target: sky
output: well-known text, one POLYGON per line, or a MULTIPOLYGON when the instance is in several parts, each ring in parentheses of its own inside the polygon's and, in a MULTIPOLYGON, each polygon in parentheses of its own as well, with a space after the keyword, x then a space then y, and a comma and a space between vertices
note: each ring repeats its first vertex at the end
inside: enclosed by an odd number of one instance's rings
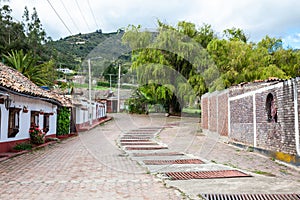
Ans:
POLYGON ((2 0, 1 4, 9 4, 12 9, 12 14, 15 20, 21 21, 25 6, 32 12, 34 6, 48 36, 55 40, 80 33, 87 33, 94 32, 100 28, 104 33, 117 31, 120 28, 126 28, 129 24, 140 25, 146 29, 156 29, 158 19, 167 24, 175 26, 178 21, 187 21, 196 24, 198 28, 205 24, 210 24, 215 32, 221 37, 223 30, 230 28, 241 28, 247 35, 250 41, 257 42, 267 35, 271 37, 282 38, 284 47, 300 48, 300 0, 205 0, 12 0, 5 2, 2 0))

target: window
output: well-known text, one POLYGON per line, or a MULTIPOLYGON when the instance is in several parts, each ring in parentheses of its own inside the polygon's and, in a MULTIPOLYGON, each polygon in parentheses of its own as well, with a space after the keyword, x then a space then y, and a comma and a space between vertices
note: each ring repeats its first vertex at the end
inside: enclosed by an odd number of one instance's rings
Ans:
POLYGON ((50 125, 49 121, 50 123, 49 116, 51 114, 46 113, 48 114, 45 113, 44 115, 43 126, 43 130, 46 134, 49 130, 49 123, 50 125))
POLYGON ((31 111, 31 118, 30 123, 31 121, 31 126, 39 126, 39 111, 31 111))
POLYGON ((18 134, 19 130, 19 113, 21 109, 17 108, 9 108, 9 116, 8 137, 9 138, 15 137, 18 134))
POLYGON ((270 92, 267 96, 266 103, 267 119, 268 122, 277 122, 277 108, 275 104, 275 100, 272 94, 270 92))

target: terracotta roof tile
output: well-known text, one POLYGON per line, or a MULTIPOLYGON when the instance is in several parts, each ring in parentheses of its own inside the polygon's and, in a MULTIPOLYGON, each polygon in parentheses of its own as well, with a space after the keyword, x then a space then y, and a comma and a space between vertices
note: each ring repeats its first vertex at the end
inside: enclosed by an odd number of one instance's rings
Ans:
POLYGON ((4 65, 3 63, 0 63, 0 86, 14 92, 31 96, 38 97, 39 97, 47 101, 55 101, 63 106, 70 107, 72 106, 71 101, 70 99, 63 96, 50 91, 43 90, 43 89, 36 85, 21 73, 14 69, 4 65))

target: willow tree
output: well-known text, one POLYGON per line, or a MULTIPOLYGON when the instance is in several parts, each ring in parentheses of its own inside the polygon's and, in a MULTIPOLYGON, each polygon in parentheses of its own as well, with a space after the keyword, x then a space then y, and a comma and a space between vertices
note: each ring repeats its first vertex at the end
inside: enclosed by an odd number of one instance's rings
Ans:
MULTIPOLYGON (((185 22, 179 22, 175 28, 158 21, 158 32, 142 31, 140 26, 129 26, 122 39, 125 44, 129 44, 132 49, 132 65, 131 69, 136 71, 140 85, 145 89, 156 102, 161 104, 166 105, 166 110, 171 113, 180 113, 182 108, 193 102, 195 97, 200 95, 206 91, 205 81, 196 81, 203 79, 201 72, 205 71, 211 63, 208 55, 199 42, 208 43, 210 39, 211 32, 203 31, 199 31, 193 23, 185 22)), ((207 25, 206 29, 210 29, 207 25)))

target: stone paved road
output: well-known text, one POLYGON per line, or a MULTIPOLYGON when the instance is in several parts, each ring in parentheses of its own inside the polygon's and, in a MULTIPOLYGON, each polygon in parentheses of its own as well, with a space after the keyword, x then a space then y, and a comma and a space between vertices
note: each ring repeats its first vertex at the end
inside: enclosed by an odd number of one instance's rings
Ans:
POLYGON ((185 199, 184 193, 195 199, 200 192, 220 192, 224 193, 237 192, 249 192, 252 186, 252 193, 256 192, 255 188, 268 193, 277 191, 286 193, 299 192, 300 184, 300 174, 298 170, 277 163, 270 159, 251 152, 235 148, 223 143, 220 137, 212 135, 204 135, 200 132, 199 119, 169 117, 169 118, 157 115, 141 116, 122 114, 114 115, 114 120, 87 132, 81 133, 79 137, 73 138, 43 149, 0 162, 0 199, 132 199, 185 199), (265 172, 265 175, 252 174, 257 178, 247 178, 248 181, 234 182, 239 179, 224 180, 202 180, 168 181, 164 183, 153 175, 148 174, 146 168, 138 164, 120 150, 117 141, 122 133, 127 133, 131 130, 146 127, 161 127, 165 127, 156 139, 168 145, 170 151, 182 152, 196 156, 209 163, 217 163, 240 169, 249 172, 265 172), (173 187, 179 188, 183 193, 178 192, 173 187), (265 176, 270 174, 276 177, 265 176), (172 187, 167 189, 165 185, 172 187), (217 184, 223 186, 218 188, 217 184))
POLYGON ((155 123, 146 117, 136 117, 132 116, 130 120, 126 114, 121 117, 117 117, 113 120, 88 132, 83 133, 78 137, 72 138, 41 150, 36 151, 6 160, 0 163, 0 200, 11 199, 88 199, 182 199, 179 192, 172 189, 167 189, 160 180, 146 173, 147 170, 138 165, 123 154, 116 145, 116 140, 121 132, 137 127, 148 125, 154 125, 155 123))

